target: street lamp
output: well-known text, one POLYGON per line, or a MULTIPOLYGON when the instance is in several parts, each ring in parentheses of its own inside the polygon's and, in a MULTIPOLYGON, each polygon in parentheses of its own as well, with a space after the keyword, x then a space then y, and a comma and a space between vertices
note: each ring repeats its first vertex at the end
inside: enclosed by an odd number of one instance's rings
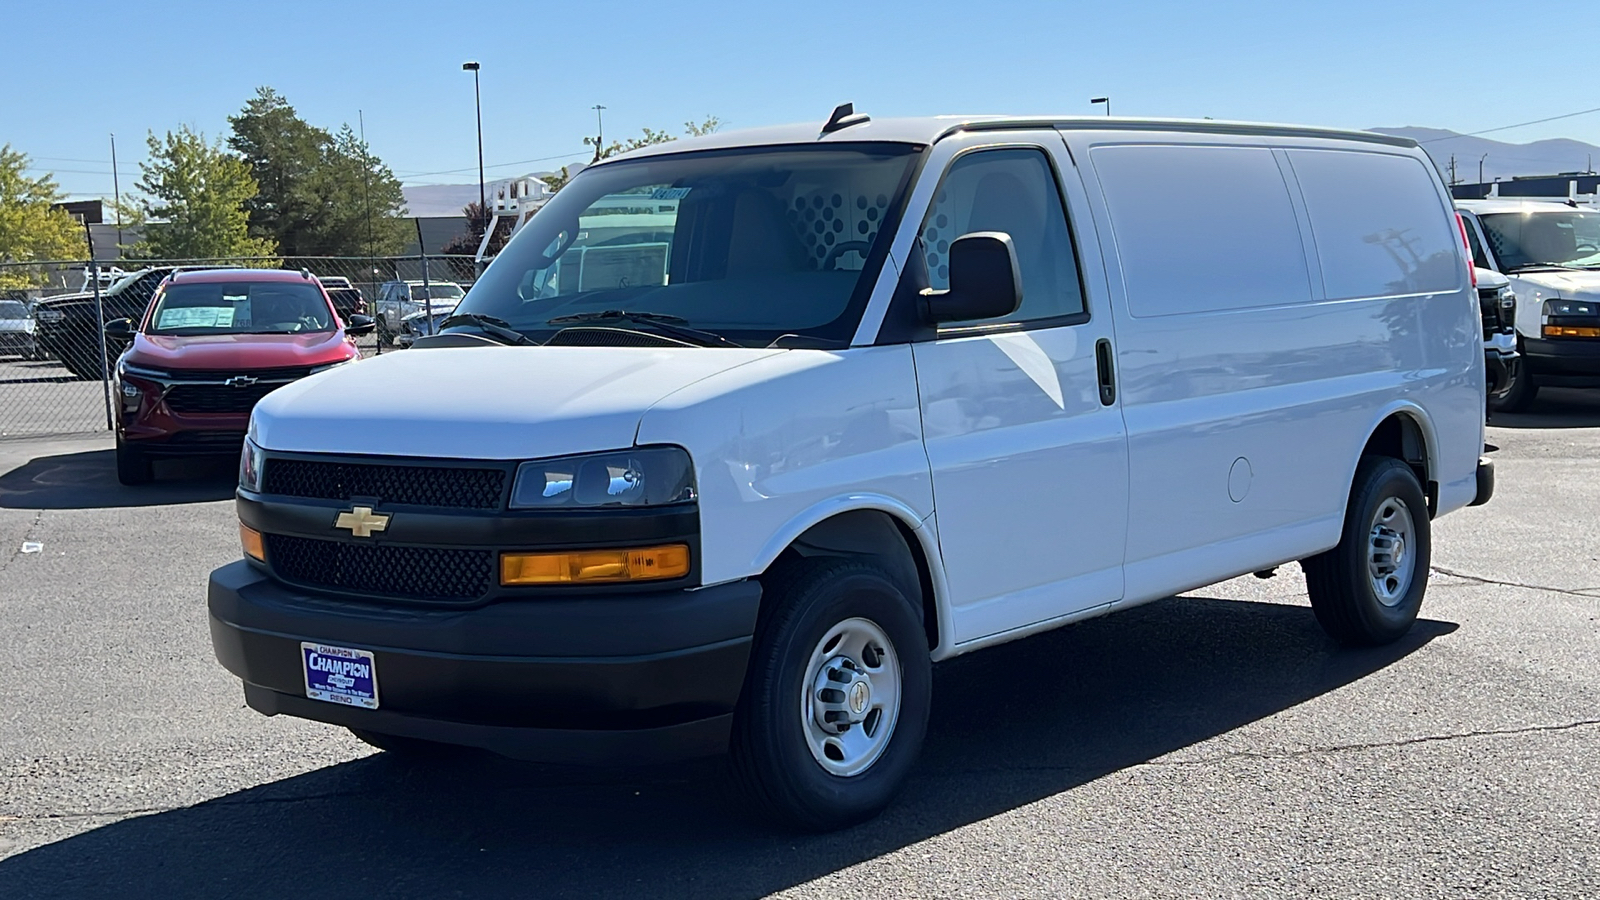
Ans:
POLYGON ((1090 103, 1092 104, 1105 104, 1106 114, 1109 118, 1111 114, 1111 107, 1109 97, 1100 97, 1096 98, 1091 98, 1090 103))
POLYGON ((489 216, 486 204, 486 200, 482 137, 481 94, 479 83, 479 76, 480 64, 474 60, 462 64, 462 69, 473 73, 474 77, 475 99, 475 104, 477 123, 477 132, 480 192, 480 214, 487 220, 489 216))
POLYGON ((1485 153, 1480 157, 1479 166, 1479 183, 1481 186, 1484 182, 1484 162, 1489 154, 1485 153))

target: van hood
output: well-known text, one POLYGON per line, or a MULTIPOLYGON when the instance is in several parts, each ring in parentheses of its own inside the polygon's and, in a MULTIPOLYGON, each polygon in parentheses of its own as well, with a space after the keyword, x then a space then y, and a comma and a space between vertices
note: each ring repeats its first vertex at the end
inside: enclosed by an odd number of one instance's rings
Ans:
POLYGON ((311 367, 341 362, 354 357, 354 349, 346 341, 342 330, 304 334, 242 334, 185 336, 136 334, 127 359, 131 364, 171 370, 227 371, 270 368, 311 367))
POLYGON ((1551 271, 1534 271, 1515 273, 1510 277, 1525 284, 1551 292, 1548 297, 1571 299, 1582 297, 1600 296, 1600 270, 1553 270, 1551 271))
POLYGON ((276 451, 474 459, 523 459, 632 447, 642 414, 665 396, 703 379, 787 351, 762 349, 688 348, 499 347, 417 348, 384 355, 303 379, 271 393, 255 407, 250 431, 259 446, 276 451))

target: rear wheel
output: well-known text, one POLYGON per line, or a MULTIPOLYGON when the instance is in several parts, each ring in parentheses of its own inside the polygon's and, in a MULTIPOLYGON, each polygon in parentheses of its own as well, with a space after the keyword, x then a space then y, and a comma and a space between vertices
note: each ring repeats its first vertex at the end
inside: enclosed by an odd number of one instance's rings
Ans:
POLYGON ((127 445, 118 437, 115 449, 118 480, 121 484, 131 486, 146 484, 153 479, 153 471, 150 460, 140 448, 127 445))
POLYGON ((1333 549, 1303 562, 1311 603, 1318 622, 1332 638, 1349 645, 1375 645, 1389 643, 1403 636, 1417 618, 1426 588, 1431 555, 1431 537, 1428 510, 1420 482, 1409 464, 1389 457, 1363 456, 1354 479, 1340 543, 1333 549))
POLYGON ((880 814, 900 790, 921 748, 931 704, 931 662, 917 608, 883 569, 868 561, 845 559, 804 559, 787 566, 766 579, 765 608, 735 721, 731 752, 733 768, 745 792, 772 817, 791 826, 811 830, 837 829, 880 814))

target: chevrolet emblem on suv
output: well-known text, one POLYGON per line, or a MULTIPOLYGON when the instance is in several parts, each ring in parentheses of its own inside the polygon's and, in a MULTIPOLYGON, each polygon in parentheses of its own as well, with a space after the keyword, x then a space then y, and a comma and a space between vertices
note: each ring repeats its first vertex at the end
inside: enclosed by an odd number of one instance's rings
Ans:
POLYGON ((370 537, 375 533, 386 529, 391 516, 382 514, 375 514, 372 508, 364 506, 356 506, 352 510, 339 513, 333 527, 349 529, 354 537, 370 537))
POLYGON ((227 386, 238 388, 252 386, 258 382, 257 378, 245 375, 241 375, 228 378, 223 383, 227 386))

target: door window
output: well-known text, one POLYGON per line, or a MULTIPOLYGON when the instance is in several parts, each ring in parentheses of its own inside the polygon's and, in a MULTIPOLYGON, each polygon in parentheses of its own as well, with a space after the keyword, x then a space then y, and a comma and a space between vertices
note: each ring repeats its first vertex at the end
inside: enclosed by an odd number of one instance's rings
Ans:
POLYGON ((1044 151, 1036 148, 1009 148, 974 152, 958 158, 946 173, 919 235, 920 252, 925 260, 930 288, 941 291, 949 287, 948 255, 950 244, 961 236, 975 232, 1002 232, 1010 235, 1017 259, 1023 295, 1019 310, 1007 317, 962 324, 979 325, 1085 317, 1086 307, 1075 251, 1055 174, 1044 151))

